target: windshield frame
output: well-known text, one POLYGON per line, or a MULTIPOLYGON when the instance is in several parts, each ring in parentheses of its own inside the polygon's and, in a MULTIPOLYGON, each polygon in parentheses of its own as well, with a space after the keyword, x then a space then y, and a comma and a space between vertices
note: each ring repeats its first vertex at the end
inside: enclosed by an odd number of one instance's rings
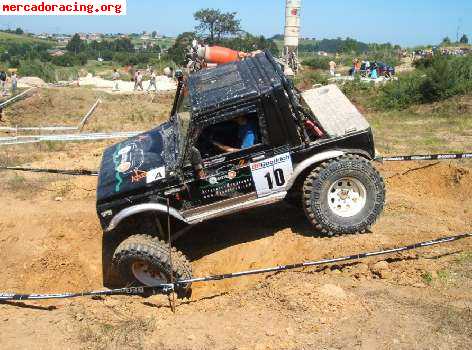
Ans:
POLYGON ((190 138, 189 136, 191 131, 191 120, 192 118, 190 96, 186 84, 180 88, 176 97, 175 115, 171 116, 171 118, 175 119, 175 123, 177 131, 176 135, 178 138, 178 152, 179 162, 182 166, 185 165, 185 162, 188 145, 190 138))

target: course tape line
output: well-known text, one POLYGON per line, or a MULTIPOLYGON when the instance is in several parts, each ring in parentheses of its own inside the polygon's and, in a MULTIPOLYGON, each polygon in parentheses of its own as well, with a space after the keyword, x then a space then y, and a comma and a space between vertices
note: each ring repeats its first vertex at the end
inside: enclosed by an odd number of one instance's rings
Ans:
POLYGON ((94 171, 82 169, 76 170, 69 170, 37 168, 15 167, 0 167, 0 170, 4 170, 21 171, 25 172, 46 173, 59 174, 73 176, 98 176, 98 171, 94 171))
MULTIPOLYGON (((423 155, 396 156, 388 157, 378 157, 373 160, 381 162, 406 161, 413 161, 436 160, 443 160, 466 159, 472 159, 472 153, 458 153, 454 154, 445 154, 423 155)), ((0 170, 9 170, 29 172, 46 173, 60 174, 64 175, 77 176, 98 176, 100 171, 82 170, 72 170, 50 169, 35 168, 15 167, 4 167, 0 166, 0 170)))
POLYGON ((450 154, 441 154, 419 155, 396 156, 388 157, 378 157, 374 159, 377 161, 382 162, 405 161, 420 161, 439 160, 443 160, 466 159, 472 159, 472 153, 454 153, 450 154))
POLYGON ((24 294, 0 293, 0 301, 59 299, 73 298, 91 296, 131 295, 139 295, 145 297, 160 294, 168 294, 172 292, 181 285, 186 285, 191 283, 216 281, 241 277, 251 275, 271 273, 303 268, 343 262, 347 261, 364 259, 369 257, 387 255, 448 243, 461 240, 472 237, 472 232, 459 235, 440 238, 424 242, 417 243, 401 247, 371 252, 360 253, 343 257, 306 262, 288 265, 284 265, 262 269, 257 269, 225 274, 209 276, 178 281, 173 284, 163 284, 152 287, 138 287, 74 293, 38 294, 24 294))

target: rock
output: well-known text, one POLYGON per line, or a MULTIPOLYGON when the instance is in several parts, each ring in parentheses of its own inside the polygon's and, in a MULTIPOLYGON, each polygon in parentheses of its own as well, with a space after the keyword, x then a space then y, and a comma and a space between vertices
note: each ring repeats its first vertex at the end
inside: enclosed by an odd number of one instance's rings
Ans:
POLYGON ((364 276, 368 275, 370 273, 368 265, 363 263, 361 263, 356 265, 352 268, 351 273, 353 276, 358 278, 364 276))
POLYGON ((320 292, 329 297, 335 298, 338 299, 346 299, 348 296, 346 292, 340 287, 335 285, 327 284, 326 284, 319 289, 320 292))
POLYGON ((392 279, 394 275, 393 274, 390 270, 381 270, 380 273, 380 278, 383 279, 392 279))
POLYGON ((372 271, 375 272, 380 272, 380 271, 389 269, 389 264, 385 261, 380 261, 372 266, 372 271))
POLYGON ((53 200, 60 202, 64 201, 63 200, 63 198, 61 197, 55 197, 55 199, 53 200))
POLYGON ((375 264, 371 267, 371 271, 377 276, 382 278, 382 274, 383 275, 387 276, 388 275, 387 271, 389 271, 389 264, 385 261, 381 261, 375 264))

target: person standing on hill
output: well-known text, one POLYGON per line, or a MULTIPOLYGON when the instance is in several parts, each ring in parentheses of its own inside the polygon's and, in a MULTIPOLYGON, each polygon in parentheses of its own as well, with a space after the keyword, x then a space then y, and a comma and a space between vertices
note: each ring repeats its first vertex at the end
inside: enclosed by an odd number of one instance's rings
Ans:
POLYGON ((112 75, 112 79, 114 83, 113 87, 113 91, 119 91, 119 83, 120 75, 116 68, 114 71, 112 75))
POLYGON ((375 63, 371 66, 371 76, 370 74, 371 79, 378 79, 378 75, 377 66, 375 63))
POLYGON ((16 74, 16 72, 13 72, 11 76, 11 83, 12 95, 16 94, 17 90, 18 78, 16 74))
POLYGON ((329 66, 330 74, 333 78, 334 77, 336 73, 336 64, 332 59, 329 63, 329 66))
POLYGON ((142 85, 143 77, 140 71, 139 70, 136 72, 135 79, 135 85, 134 89, 135 91, 139 89, 142 91, 144 90, 142 85))
POLYGON ((3 70, 1 70, 0 73, 0 86, 1 92, 3 96, 6 95, 6 85, 7 75, 5 71, 3 70))
POLYGON ((150 90, 153 85, 155 91, 157 92, 157 90, 156 81, 157 77, 154 71, 154 70, 151 70, 151 74, 148 89, 147 87, 147 91, 151 91, 150 90))

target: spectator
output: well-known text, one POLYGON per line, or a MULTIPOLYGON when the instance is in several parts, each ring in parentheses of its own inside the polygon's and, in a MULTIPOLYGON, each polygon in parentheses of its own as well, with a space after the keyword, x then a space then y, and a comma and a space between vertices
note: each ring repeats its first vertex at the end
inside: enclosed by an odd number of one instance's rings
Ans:
POLYGON ((361 68, 361 63, 359 59, 357 58, 356 58, 354 66, 355 70, 355 73, 359 73, 361 68))
POLYGON ((5 71, 3 70, 1 70, 0 73, 0 89, 3 96, 6 95, 6 85, 7 75, 5 71))
POLYGON ((329 66, 330 74, 333 78, 334 77, 336 73, 336 64, 332 59, 329 63, 329 66))
POLYGON ((16 73, 17 72, 13 72, 11 76, 11 83, 12 95, 16 94, 17 90, 18 79, 16 73))
POLYGON ((154 71, 152 70, 151 69, 151 74, 148 89, 147 87, 147 91, 150 91, 151 87, 152 85, 157 93, 157 89, 156 82, 157 77, 154 71))
POLYGON ((114 71, 112 75, 112 79, 114 83, 113 87, 113 91, 119 91, 119 83, 120 75, 116 68, 114 71))
POLYGON ((370 77, 373 79, 377 79, 378 77, 377 66, 375 63, 371 68, 371 72, 370 77))
POLYGON ((369 77, 371 72, 371 65, 370 61, 367 60, 365 63, 365 67, 366 77, 369 77))
POLYGON ((139 70, 136 72, 135 79, 135 84, 134 89, 135 91, 139 89, 142 91, 144 90, 142 85, 143 77, 140 71, 139 70))

